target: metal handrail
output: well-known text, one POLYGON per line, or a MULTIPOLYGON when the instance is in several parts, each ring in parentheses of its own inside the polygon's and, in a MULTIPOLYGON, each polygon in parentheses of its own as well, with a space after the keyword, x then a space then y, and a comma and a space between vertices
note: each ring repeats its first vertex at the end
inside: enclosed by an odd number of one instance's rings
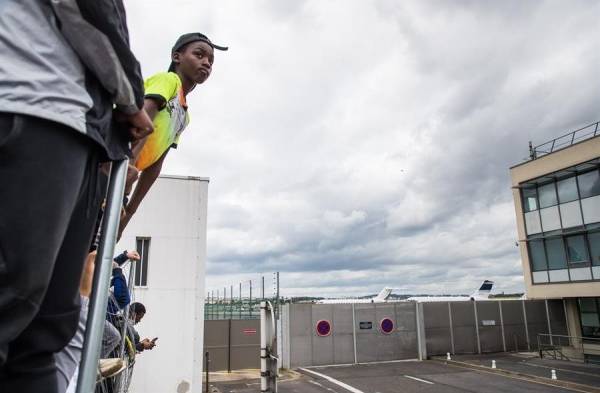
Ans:
POLYGON ((600 338, 590 338, 578 336, 563 335, 557 334, 538 333, 537 336, 538 349, 540 358, 543 358, 544 353, 547 353, 555 359, 567 360, 571 360, 570 357, 573 358, 573 354, 566 355, 563 350, 565 348, 571 348, 576 350, 575 354, 581 353, 579 360, 585 361, 585 345, 592 343, 600 345, 600 338), (542 338, 547 338, 546 343, 542 343, 542 338))
POLYGON ((598 131, 600 122, 599 121, 570 132, 539 145, 533 147, 530 141, 529 145, 530 153, 530 159, 534 160, 540 157, 572 145, 577 142, 594 137, 600 134, 598 131), (583 135, 577 135, 577 133, 587 130, 583 135))
POLYGON ((586 340, 594 341, 598 341, 600 344, 600 338, 591 338, 593 337, 587 338, 589 337, 576 336, 562 335, 556 334, 538 333, 538 336, 542 336, 555 337, 565 338, 583 340, 588 341, 586 340))
POLYGON ((111 167, 106 206, 102 223, 102 229, 100 242, 96 259, 93 281, 93 288, 90 300, 90 304, 77 385, 76 393, 93 393, 95 389, 100 351, 107 306, 114 251, 116 241, 125 186, 125 182, 128 164, 128 160, 112 162, 111 167))

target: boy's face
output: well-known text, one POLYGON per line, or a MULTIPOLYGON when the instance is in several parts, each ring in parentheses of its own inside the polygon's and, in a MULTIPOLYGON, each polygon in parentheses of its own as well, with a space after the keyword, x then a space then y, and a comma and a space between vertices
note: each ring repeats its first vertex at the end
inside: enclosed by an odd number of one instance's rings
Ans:
POLYGON ((212 70, 212 66, 214 59, 214 52, 212 47, 208 44, 201 41, 197 41, 189 44, 184 47, 181 52, 174 52, 173 59, 178 65, 178 70, 186 77, 200 84, 207 80, 212 70))

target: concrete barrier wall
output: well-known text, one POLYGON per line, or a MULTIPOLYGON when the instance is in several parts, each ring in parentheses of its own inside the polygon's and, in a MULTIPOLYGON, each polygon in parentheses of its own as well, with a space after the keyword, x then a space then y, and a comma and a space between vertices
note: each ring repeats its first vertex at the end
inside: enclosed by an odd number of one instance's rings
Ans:
POLYGON ((507 300, 503 301, 489 301, 433 302, 417 304, 412 302, 379 303, 367 304, 293 304, 285 306, 282 313, 282 366, 288 368, 292 367, 361 363, 409 359, 436 355, 489 353, 493 352, 537 350, 537 333, 566 334, 566 320, 562 300, 507 300), (316 328, 319 321, 327 321, 331 329, 330 334, 320 335, 316 328), (389 332, 382 331, 381 324, 384 319, 394 326, 389 332))
POLYGON ((448 352, 454 354, 483 353, 509 351, 537 351, 537 335, 541 333, 566 334, 567 330, 563 300, 507 300, 504 301, 454 302, 424 303, 425 338, 428 356, 442 355, 448 352))

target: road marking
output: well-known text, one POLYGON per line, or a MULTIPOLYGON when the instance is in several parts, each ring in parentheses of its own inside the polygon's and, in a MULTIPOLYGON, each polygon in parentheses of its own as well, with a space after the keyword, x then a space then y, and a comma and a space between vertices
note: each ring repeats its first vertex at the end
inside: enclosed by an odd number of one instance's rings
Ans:
POLYGON ((404 377, 417 381, 429 384, 434 384, 433 382, 422 379, 415 377, 407 375, 404 375, 404 377))
POLYGON ((300 370, 313 374, 339 386, 353 393, 364 393, 364 392, 347 384, 337 380, 333 378, 323 374, 310 370, 304 368, 300 368, 300 370))
POLYGON ((334 364, 328 365, 311 366, 308 368, 314 369, 323 368, 340 367, 361 366, 376 365, 383 364, 404 363, 413 362, 417 362, 420 360, 416 359, 404 359, 400 360, 382 361, 365 362, 355 363, 334 364))
POLYGON ((325 386, 313 380, 309 380, 308 382, 315 385, 320 387, 328 391, 332 392, 337 393, 335 390, 325 386))

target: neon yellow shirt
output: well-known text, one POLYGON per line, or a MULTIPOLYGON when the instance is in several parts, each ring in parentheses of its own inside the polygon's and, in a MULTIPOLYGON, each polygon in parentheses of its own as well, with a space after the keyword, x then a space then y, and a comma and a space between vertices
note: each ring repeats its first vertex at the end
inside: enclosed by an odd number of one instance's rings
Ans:
POLYGON ((161 102, 165 103, 164 107, 159 111, 153 121, 154 129, 153 133, 149 135, 143 147, 135 164, 138 170, 144 170, 159 160, 162 155, 171 147, 176 148, 181 134, 189 122, 189 116, 187 112, 187 103, 183 92, 181 80, 177 74, 172 72, 161 72, 147 79, 144 84, 145 88, 145 96, 148 98, 156 98, 161 102))

